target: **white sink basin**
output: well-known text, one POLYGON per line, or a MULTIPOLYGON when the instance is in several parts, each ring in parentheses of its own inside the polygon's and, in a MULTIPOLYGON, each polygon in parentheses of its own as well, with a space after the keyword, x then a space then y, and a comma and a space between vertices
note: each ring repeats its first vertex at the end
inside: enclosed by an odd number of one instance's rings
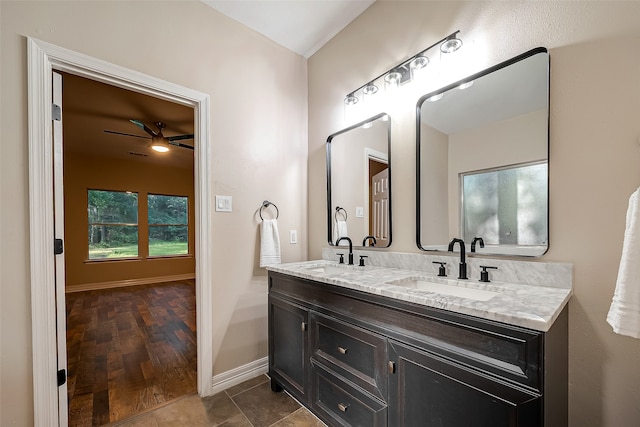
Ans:
POLYGON ((352 265, 344 264, 332 264, 328 265, 322 264, 316 264, 314 265, 304 266, 303 269, 310 272, 317 273, 330 274, 343 273, 357 271, 358 268, 363 269, 363 267, 357 267, 352 265))
POLYGON ((405 288, 416 289, 439 294, 481 301, 487 301, 501 293, 483 289, 479 289, 471 287, 459 286, 452 282, 437 282, 437 279, 426 277, 408 278, 387 282, 389 284, 405 288))

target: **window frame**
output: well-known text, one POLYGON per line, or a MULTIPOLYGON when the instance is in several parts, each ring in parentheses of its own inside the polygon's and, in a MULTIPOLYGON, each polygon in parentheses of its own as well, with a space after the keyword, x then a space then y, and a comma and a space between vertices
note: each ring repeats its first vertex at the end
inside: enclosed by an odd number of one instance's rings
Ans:
POLYGON ((190 217, 190 211, 189 207, 190 199, 188 195, 178 194, 157 193, 147 192, 146 197, 147 206, 146 204, 147 234, 147 259, 172 258, 188 257, 192 256, 191 246, 190 231, 191 224, 190 217), (169 226, 182 227, 186 227, 187 245, 186 253, 180 254, 150 255, 150 245, 151 243, 150 234, 151 229, 157 227, 171 227, 169 226), (170 224, 150 223, 149 216, 150 211, 149 206, 149 200, 151 196, 160 196, 181 198, 185 198, 186 214, 185 212, 186 223, 170 224))
POLYGON ((140 252, 140 192, 127 190, 108 190, 97 188, 87 188, 87 200, 86 204, 87 210, 87 232, 89 232, 89 227, 94 226, 102 226, 109 227, 113 226, 118 227, 136 227, 136 255, 129 256, 113 257, 91 258, 90 237, 89 233, 87 236, 87 262, 104 262, 123 261, 141 259, 140 252), (116 223, 92 222, 90 218, 89 211, 90 206, 89 195, 90 191, 96 191, 112 193, 117 193, 136 194, 136 223, 116 223))
MULTIPOLYGON (((548 160, 544 159, 545 160, 539 160, 517 163, 490 168, 464 172, 459 173, 459 198, 460 202, 459 207, 459 220, 460 228, 459 232, 463 239, 466 237, 466 232, 464 194, 464 178, 470 176, 503 171, 513 170, 542 165, 546 165, 547 171, 546 196, 548 199, 548 160)), ((536 246, 548 244, 548 238, 547 241, 541 243, 531 244, 515 243, 514 246, 536 246)), ((548 236, 548 227, 545 235, 548 236)))

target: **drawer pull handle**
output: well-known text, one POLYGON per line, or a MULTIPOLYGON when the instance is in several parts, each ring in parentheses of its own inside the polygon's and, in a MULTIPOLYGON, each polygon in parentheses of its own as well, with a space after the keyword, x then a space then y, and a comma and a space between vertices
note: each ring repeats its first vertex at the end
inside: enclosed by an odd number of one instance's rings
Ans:
POLYGON ((389 361, 388 364, 388 371, 390 374, 394 374, 396 370, 395 363, 393 361, 389 361))
POLYGON ((301 331, 303 331, 303 332, 307 330, 307 324, 306 322, 302 322, 301 325, 301 331))
POLYGON ((348 405, 342 404, 344 403, 340 403, 337 405, 339 410, 342 412, 346 412, 348 408, 348 405))
POLYGON ((344 348, 340 346, 337 347, 337 348, 339 352, 339 353, 343 354, 347 354, 348 350, 347 348, 344 348))

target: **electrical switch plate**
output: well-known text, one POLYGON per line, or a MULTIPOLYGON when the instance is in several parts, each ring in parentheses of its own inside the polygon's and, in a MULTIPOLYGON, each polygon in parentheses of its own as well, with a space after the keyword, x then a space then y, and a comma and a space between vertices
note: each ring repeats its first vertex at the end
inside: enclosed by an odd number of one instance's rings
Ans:
POLYGON ((290 230, 290 244, 297 244, 297 230, 290 230))
POLYGON ((216 195, 215 198, 215 211, 220 212, 232 212, 232 196, 224 196, 216 195))
POLYGON ((360 218, 364 217, 364 211, 363 207, 356 207, 356 217, 360 218))

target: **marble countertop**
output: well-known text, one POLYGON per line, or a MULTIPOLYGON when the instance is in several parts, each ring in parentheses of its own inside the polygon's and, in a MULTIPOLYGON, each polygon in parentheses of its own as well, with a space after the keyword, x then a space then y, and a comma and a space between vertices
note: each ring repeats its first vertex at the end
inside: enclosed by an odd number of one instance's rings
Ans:
POLYGON ((338 286, 432 307, 470 315, 545 332, 548 331, 572 295, 572 289, 492 281, 484 284, 476 280, 458 280, 452 277, 442 278, 421 271, 375 266, 364 267, 341 265, 334 261, 319 260, 268 266, 268 270, 338 286))

